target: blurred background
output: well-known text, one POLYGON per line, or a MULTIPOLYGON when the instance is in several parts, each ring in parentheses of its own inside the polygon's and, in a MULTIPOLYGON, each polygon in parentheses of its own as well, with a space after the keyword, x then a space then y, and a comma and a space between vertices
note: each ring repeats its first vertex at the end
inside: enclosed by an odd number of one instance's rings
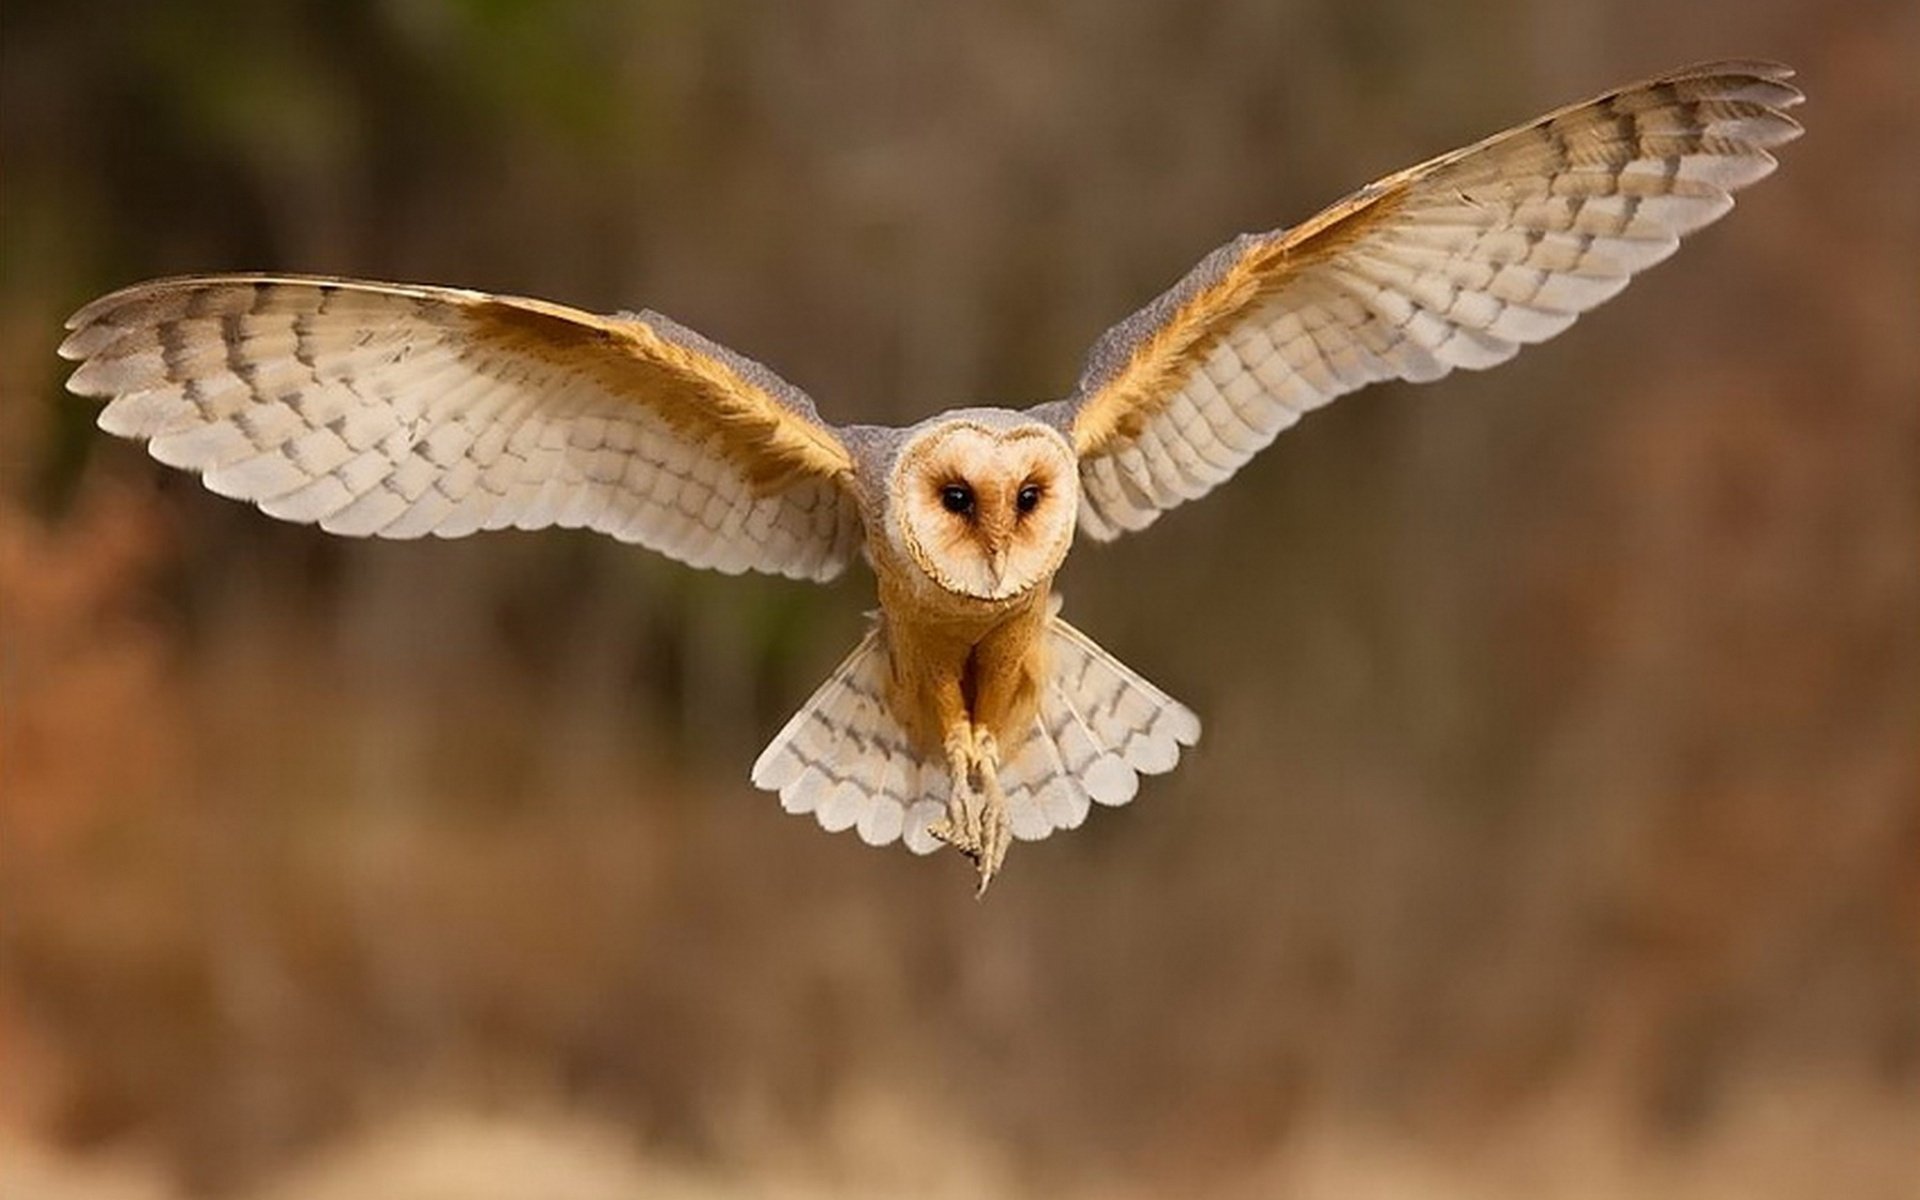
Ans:
POLYGON ((7 2, 0 14, 0 788, 0 1193, 13 1197, 831 1196, 1917 1197, 1920 1186, 1920 8, 1905 0, 1232 1, 597 3, 506 0, 7 2), (1059 396, 1093 338, 1234 233, 1292 223, 1366 180, 1580 97, 1692 59, 1773 56, 1800 68, 1809 133, 1731 217, 1563 338, 1489 374, 1372 389, 1304 422, 1216 496, 1067 568, 1068 615, 1207 720, 1202 746, 1130 807, 1015 854, 984 904, 965 864, 829 837, 746 785, 752 757, 855 639, 870 588, 704 575, 586 533, 499 534, 450 543, 357 543, 266 520, 96 432, 53 353, 65 315, 103 290, 162 273, 260 269, 356 274, 536 294, 599 310, 651 305, 776 367, 840 420, 905 421, 952 404, 1059 396))

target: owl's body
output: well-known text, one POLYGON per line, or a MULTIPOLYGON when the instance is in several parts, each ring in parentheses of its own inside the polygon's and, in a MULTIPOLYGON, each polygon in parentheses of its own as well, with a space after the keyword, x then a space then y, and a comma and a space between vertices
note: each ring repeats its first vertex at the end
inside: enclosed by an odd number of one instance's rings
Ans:
POLYGON ((814 811, 829 829, 854 827, 871 843, 903 838, 916 850, 947 840, 977 858, 985 886, 1014 836, 1036 839, 1083 822, 1092 802, 1118 805, 1133 797, 1137 774, 1168 770, 1198 735, 1198 719, 1061 621, 1050 583, 1071 544, 1076 513, 1075 455, 1064 433, 1030 414, 1006 409, 966 409, 902 430, 867 427, 845 431, 853 467, 850 490, 858 503, 880 603, 871 634, 768 747, 754 767, 754 783, 780 793, 790 811, 814 811))
POLYGON ((916 748, 929 755, 944 752, 947 740, 963 713, 976 728, 1005 741, 1034 716, 1045 663, 1041 635, 1048 617, 1049 588, 1043 583, 1020 595, 999 601, 935 599, 929 604, 913 583, 890 565, 879 567, 879 611, 890 667, 887 708, 916 748))
POLYGON ((1093 803, 1122 804, 1198 739, 1198 719, 1061 619, 1051 584, 1077 533, 1108 540, 1212 490, 1307 411, 1377 379, 1419 381, 1496 364, 1563 329, 1732 206, 1731 194, 1774 169, 1768 149, 1798 136, 1789 70, 1769 63, 1714 63, 1680 71, 1576 105, 1367 186, 1296 228, 1237 238, 1098 342, 1072 395, 1028 410, 962 409, 902 429, 828 425, 805 395, 764 368, 652 312, 601 317, 542 301, 451 289, 308 277, 215 276, 145 283, 99 299, 74 315, 62 354, 81 361, 68 386, 110 399, 99 424, 269 514, 346 534, 408 537, 554 525, 593 528, 700 566, 828 580, 862 555, 876 574, 880 606, 870 633, 767 747, 752 779, 825 826, 927 852, 944 839, 976 860, 984 889, 1012 840, 1080 825, 1093 803))

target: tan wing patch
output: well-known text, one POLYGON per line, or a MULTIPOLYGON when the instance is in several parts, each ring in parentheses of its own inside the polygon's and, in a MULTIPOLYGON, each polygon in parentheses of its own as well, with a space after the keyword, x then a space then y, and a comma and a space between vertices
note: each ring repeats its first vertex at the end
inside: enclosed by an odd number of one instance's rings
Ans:
POLYGON ((726 364, 669 342, 640 320, 599 317, 538 300, 494 296, 464 307, 464 315, 475 337, 552 363, 556 368, 589 372, 613 392, 643 398, 668 424, 694 441, 716 438, 748 478, 760 488, 778 487, 802 473, 830 476, 850 471, 853 463, 839 440, 817 423, 798 416, 726 364))
POLYGON ((1138 437, 1147 420, 1162 411, 1181 379, 1190 374, 1240 317, 1261 300, 1277 292, 1296 270, 1356 239, 1371 224, 1390 215, 1397 194, 1387 194, 1378 184, 1329 208, 1276 241, 1252 244, 1213 284, 1195 294, 1175 311, 1171 318, 1137 348, 1121 372, 1086 400, 1073 421, 1072 436, 1077 452, 1085 457, 1138 437))

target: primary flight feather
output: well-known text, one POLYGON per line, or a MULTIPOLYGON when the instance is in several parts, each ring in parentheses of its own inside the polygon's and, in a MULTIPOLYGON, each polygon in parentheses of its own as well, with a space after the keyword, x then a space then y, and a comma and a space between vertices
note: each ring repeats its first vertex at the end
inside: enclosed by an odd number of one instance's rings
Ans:
POLYGON ((751 778, 827 828, 927 853, 945 841, 973 858, 984 890, 1014 838, 1037 839, 1133 798, 1141 775, 1168 771, 1199 736, 1198 718, 1061 619, 1050 585, 1077 532, 1108 540, 1214 488, 1307 411, 1368 383, 1488 367, 1558 333, 1732 207, 1732 194, 1775 168, 1770 149, 1799 136, 1791 71, 1774 63, 1720 62, 1684 69, 1580 103, 1372 184, 1293 229, 1238 237, 1096 343, 1073 395, 1024 411, 963 408, 903 429, 827 424, 806 395, 761 366, 652 312, 601 317, 548 302, 455 289, 300 276, 213 276, 145 282, 98 299, 73 315, 61 355, 81 362, 67 386, 108 400, 99 425, 271 515, 348 535, 410 537, 550 526, 593 528, 697 566, 829 580, 862 554, 876 572, 881 610, 867 637, 769 744, 751 778))

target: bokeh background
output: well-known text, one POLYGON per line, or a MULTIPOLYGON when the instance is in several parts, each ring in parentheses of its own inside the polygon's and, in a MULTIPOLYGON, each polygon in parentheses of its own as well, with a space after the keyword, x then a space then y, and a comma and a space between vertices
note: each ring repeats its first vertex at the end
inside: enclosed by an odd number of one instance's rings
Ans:
POLYGON ((0 788, 0 1192, 9 1197, 703 1196, 1916 1197, 1920 1192, 1920 11, 1910 0, 1489 0, 606 3, 512 0, 8 2, 0 12, 0 788), (1489 374, 1372 389, 1304 422, 1215 497, 1070 565, 1063 586, 1077 623, 1205 716, 1208 736, 1177 772, 1075 834, 1018 849, 984 904, 958 858, 917 859, 823 834, 745 783, 752 756, 857 636, 869 590, 707 576, 582 532, 397 544, 338 541, 213 497, 94 430, 53 354, 63 316, 97 292, 165 272, 276 268, 463 284, 609 309, 652 305, 777 367, 841 420, 906 420, 947 405, 1061 395, 1091 339, 1233 233, 1289 223, 1372 177, 1600 89, 1688 60, 1772 56, 1800 67, 1809 133, 1731 217, 1563 338, 1489 374))

